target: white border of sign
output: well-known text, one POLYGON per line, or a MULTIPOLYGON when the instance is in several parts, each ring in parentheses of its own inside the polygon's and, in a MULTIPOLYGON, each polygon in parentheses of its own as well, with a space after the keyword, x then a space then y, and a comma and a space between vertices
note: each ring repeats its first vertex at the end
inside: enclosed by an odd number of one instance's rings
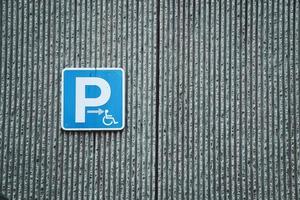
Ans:
POLYGON ((91 131, 95 130, 104 131, 118 131, 124 129, 125 125, 125 72, 123 68, 66 68, 62 70, 62 75, 61 94, 61 127, 63 130, 70 131, 91 131), (122 120, 122 127, 118 128, 68 128, 64 127, 64 83, 64 72, 67 71, 74 71, 76 70, 88 70, 92 71, 103 70, 120 70, 122 73, 122 81, 123 89, 122 87, 123 92, 122 99, 122 113, 123 111, 122 120))

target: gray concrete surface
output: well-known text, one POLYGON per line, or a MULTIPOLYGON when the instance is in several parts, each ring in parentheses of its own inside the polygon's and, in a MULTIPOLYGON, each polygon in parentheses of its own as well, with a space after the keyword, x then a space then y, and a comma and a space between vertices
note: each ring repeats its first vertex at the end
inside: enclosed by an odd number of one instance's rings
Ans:
POLYGON ((160 45, 161 86, 160 90, 159 163, 159 199, 299 199, 299 160, 299 125, 300 121, 299 114, 299 74, 299 2, 292 1, 182 1, 162 1, 160 5, 161 12, 160 19, 161 40, 160 45))
POLYGON ((153 198, 154 191, 154 158, 155 128, 154 124, 155 90, 155 63, 156 17, 155 12, 156 2, 150 1, 67 1, 1 1, 1 92, 0 109, 1 129, 0 150, 1 154, 0 175, 0 191, 12 199, 117 199, 130 199, 153 198), (126 68, 127 90, 126 129, 121 132, 65 132, 60 129, 60 85, 62 69, 69 67, 122 67, 126 68))
POLYGON ((245 199, 300 199, 300 86, 300 1, 193 1, 117 0, 111 1, 91 0, 37 1, 33 0, 15 1, 1 1, 0 8, 0 67, 0 192, 12 199, 156 199, 245 199), (126 72, 126 128, 120 132, 66 132, 60 129, 60 90, 62 69, 70 67, 124 67, 126 72), (156 90, 159 78, 159 96, 156 90), (156 42, 159 38, 159 52, 156 42))

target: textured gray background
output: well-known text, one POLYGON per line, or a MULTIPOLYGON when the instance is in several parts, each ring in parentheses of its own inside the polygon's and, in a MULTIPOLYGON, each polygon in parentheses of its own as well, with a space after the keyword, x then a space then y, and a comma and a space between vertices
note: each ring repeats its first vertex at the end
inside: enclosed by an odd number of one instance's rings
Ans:
POLYGON ((1 1, 1 87, 1 136, 0 191, 10 197, 15 199, 44 198, 87 199, 111 198, 130 199, 146 197, 153 198, 154 183, 154 173, 155 115, 154 111, 155 103, 155 59, 156 17, 155 13, 156 3, 152 1, 144 2, 128 1, 16 1, 1 1), (62 69, 75 66, 80 67, 126 67, 127 89, 126 129, 121 132, 65 132, 60 129, 60 85, 62 69))
POLYGON ((124 1, 78 0, 51 1, 45 0, 5 1, 0 2, 0 60, 0 192, 14 199, 183 199, 299 199, 300 185, 300 37, 300 1, 216 1, 128 0, 124 1), (122 67, 126 69, 126 128, 120 132, 65 132, 60 129, 60 86, 62 68, 75 67, 122 67))

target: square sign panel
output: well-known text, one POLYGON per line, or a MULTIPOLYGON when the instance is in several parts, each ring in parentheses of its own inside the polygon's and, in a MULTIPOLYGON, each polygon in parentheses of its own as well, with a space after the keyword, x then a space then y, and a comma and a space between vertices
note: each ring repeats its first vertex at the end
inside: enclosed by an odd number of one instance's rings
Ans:
POLYGON ((62 128, 66 130, 120 130, 124 128, 124 95, 125 89, 124 71, 120 68, 103 68, 99 69, 91 68, 70 68, 63 70, 62 89, 62 128))

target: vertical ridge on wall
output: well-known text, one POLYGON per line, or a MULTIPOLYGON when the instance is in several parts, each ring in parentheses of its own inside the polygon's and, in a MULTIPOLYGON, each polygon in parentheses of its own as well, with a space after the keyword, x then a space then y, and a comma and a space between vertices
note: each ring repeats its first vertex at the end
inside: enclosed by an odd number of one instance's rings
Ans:
POLYGON ((299 125, 299 72, 299 30, 299 3, 295 1, 266 1, 262 2, 250 1, 240 2, 234 1, 161 1, 160 30, 161 35, 160 46, 160 85, 160 119, 159 130, 161 134, 159 138, 159 174, 158 199, 176 199, 180 198, 203 199, 298 199, 299 189, 299 125))
POLYGON ((300 48, 300 2, 295 0, 275 1, 218 1, 126 0, 54 0, 11 0, 1 2, 0 7, 0 193, 12 199, 299 199, 300 185, 300 48), (119 67, 125 69, 126 83, 126 125, 123 131, 63 131, 60 126, 61 73, 63 69, 73 67, 88 68, 119 67))
POLYGON ((1 121, 0 148, 1 153, 0 176, 0 192, 12 199, 29 199, 33 198, 42 199, 48 198, 55 199, 111 199, 154 198, 154 190, 155 122, 155 84, 156 76, 155 72, 156 58, 156 1, 120 1, 78 0, 50 1, 5 1, 0 4, 0 18, 1 32, 0 47, 1 51, 0 58, 0 117, 1 121), (71 67, 90 67, 94 68, 111 67, 121 67, 125 70, 126 78, 126 126, 123 131, 107 132, 79 132, 63 131, 60 127, 60 104, 61 74, 63 69, 71 67))

